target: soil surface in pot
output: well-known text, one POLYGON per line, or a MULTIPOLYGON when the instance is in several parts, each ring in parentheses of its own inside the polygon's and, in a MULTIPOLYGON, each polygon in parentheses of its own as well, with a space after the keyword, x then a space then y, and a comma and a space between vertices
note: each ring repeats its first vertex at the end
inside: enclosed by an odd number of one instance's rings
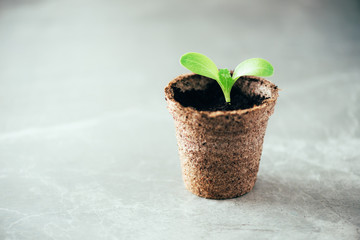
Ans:
POLYGON ((260 96, 249 97, 242 93, 239 88, 233 87, 231 93, 231 103, 230 105, 225 102, 224 95, 220 87, 216 81, 215 81, 208 84, 207 88, 203 90, 190 90, 183 92, 178 88, 174 88, 174 99, 187 108, 189 106, 201 111, 228 111, 242 109, 246 109, 251 108, 262 103, 265 98, 260 96))

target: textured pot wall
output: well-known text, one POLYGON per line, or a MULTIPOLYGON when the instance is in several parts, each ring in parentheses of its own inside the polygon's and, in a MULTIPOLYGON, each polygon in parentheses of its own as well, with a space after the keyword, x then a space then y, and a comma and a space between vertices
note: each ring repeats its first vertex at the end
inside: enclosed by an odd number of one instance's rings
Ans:
POLYGON ((184 182, 188 190, 197 195, 205 198, 222 199, 237 197, 249 192, 255 184, 262 150, 263 141, 269 117, 273 113, 278 93, 277 87, 265 79, 254 77, 244 77, 238 80, 235 87, 241 88, 243 92, 250 96, 255 95, 260 95, 268 98, 262 105, 249 109, 244 110, 211 112, 207 111, 198 111, 191 107, 184 107, 174 99, 174 87, 179 88, 183 91, 194 89, 203 89, 212 80, 193 74, 186 74, 176 78, 166 87, 165 91, 168 108, 174 119, 184 182))

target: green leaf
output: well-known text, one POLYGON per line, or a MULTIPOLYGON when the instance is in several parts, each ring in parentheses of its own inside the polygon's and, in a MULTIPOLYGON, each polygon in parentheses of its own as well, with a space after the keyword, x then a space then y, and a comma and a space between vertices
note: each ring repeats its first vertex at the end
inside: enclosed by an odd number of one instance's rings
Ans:
POLYGON ((220 69, 218 75, 219 73, 219 84, 224 94, 226 102, 230 103, 230 94, 232 87, 235 82, 232 78, 229 70, 227 69, 220 69))
POLYGON ((180 63, 185 67, 191 71, 197 74, 201 75, 214 79, 218 81, 219 79, 218 74, 218 70, 214 62, 210 59, 204 55, 203 55, 199 53, 191 52, 183 55, 180 60, 180 63))
POLYGON ((264 77, 273 75, 273 68, 271 64, 267 61, 263 59, 259 58, 254 58, 244 61, 237 66, 234 71, 232 78, 229 69, 220 69, 219 71, 213 61, 206 56, 199 53, 191 52, 185 54, 181 57, 180 62, 184 67, 197 74, 211 78, 217 81, 221 88, 223 92, 226 102, 230 104, 230 93, 233 86, 237 79, 241 76, 246 75, 259 76, 264 77))
POLYGON ((236 81, 240 76, 249 75, 263 77, 271 76, 273 73, 273 66, 267 61, 263 59, 259 58, 254 58, 243 61, 235 68, 232 78, 236 81))

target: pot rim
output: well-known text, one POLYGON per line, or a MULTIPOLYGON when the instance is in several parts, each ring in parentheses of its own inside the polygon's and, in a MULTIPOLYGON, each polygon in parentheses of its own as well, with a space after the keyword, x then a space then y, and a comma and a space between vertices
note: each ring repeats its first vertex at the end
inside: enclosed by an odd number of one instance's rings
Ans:
POLYGON ((188 78, 199 74, 191 73, 183 74, 178 76, 168 83, 168 84, 165 88, 165 98, 169 103, 174 104, 176 108, 186 112, 202 114, 212 118, 215 117, 223 116, 240 115, 245 114, 256 111, 261 110, 271 103, 276 102, 278 95, 279 88, 273 83, 266 79, 261 77, 251 76, 241 76, 241 77, 257 81, 258 82, 269 85, 272 89, 272 95, 270 98, 266 99, 259 105, 251 108, 234 110, 226 111, 220 110, 214 111, 198 110, 193 107, 189 106, 185 107, 177 101, 175 101, 173 88, 174 84, 186 78, 188 78))

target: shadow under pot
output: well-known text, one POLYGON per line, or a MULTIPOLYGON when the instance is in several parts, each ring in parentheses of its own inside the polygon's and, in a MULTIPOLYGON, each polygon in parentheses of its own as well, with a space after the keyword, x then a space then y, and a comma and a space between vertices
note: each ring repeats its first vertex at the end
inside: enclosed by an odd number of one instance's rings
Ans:
POLYGON ((221 89, 216 81, 196 74, 191 73, 178 76, 165 87, 165 97, 170 112, 174 119, 183 179, 186 187, 189 191, 201 197, 216 199, 226 199, 241 196, 251 191, 255 184, 259 167, 264 137, 269 117, 273 114, 278 94, 278 87, 264 78, 249 76, 240 77, 234 85, 231 92, 231 105, 226 104, 221 89))

